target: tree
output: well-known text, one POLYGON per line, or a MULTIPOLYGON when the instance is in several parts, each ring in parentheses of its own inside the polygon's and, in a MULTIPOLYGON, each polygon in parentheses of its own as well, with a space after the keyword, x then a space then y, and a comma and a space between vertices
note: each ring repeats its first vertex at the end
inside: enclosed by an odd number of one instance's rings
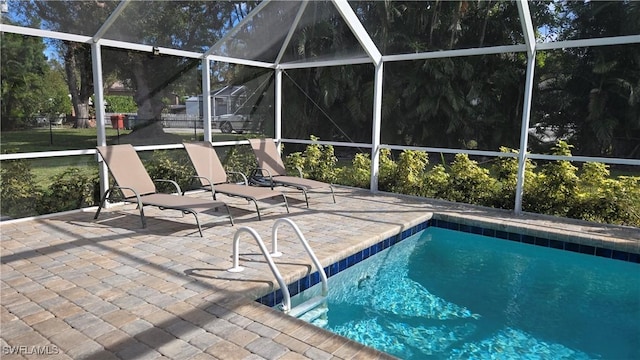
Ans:
MULTIPOLYGON (((582 155, 634 158, 640 157, 640 70, 640 48, 637 44, 627 45, 575 48, 545 52, 544 61, 539 63, 539 77, 537 93, 534 97, 536 113, 535 122, 552 125, 572 136, 571 142, 575 145, 575 152, 582 155)), ((636 34, 640 33, 640 25, 637 20, 640 16, 640 3, 632 1, 569 1, 556 4, 556 18, 547 25, 558 40, 572 40, 636 34)))
MULTIPOLYGON (((370 140, 373 96, 373 67, 369 65, 352 65, 304 69, 287 71, 283 86, 283 119, 284 123, 283 132, 285 137, 307 137, 315 135, 324 140, 337 140, 353 142, 370 140)), ((347 25, 330 2, 310 2, 300 21, 301 25, 294 34, 284 56, 285 61, 294 61, 338 58, 364 51, 347 25)))
POLYGON ((3 128, 8 129, 29 125, 30 119, 37 115, 55 116, 68 113, 70 106, 63 74, 60 64, 53 60, 48 61, 43 53, 45 46, 42 39, 8 33, 2 33, 1 67, 2 88, 1 115, 3 128))
POLYGON ((2 95, 1 108, 2 128, 9 129, 25 125, 27 118, 37 114, 42 100, 42 93, 45 87, 44 77, 48 69, 46 58, 43 53, 45 47, 42 39, 2 32, 1 56, 2 62, 1 80, 2 86, 1 91, 2 95))
MULTIPOLYGON (((202 51, 206 46, 210 46, 228 29, 240 20, 257 3, 213 2, 170 1, 166 2, 154 2, 152 7, 148 2, 130 2, 112 27, 109 35, 113 38, 134 42, 181 48, 185 50, 202 51)), ((106 78, 113 73, 133 87, 141 118, 158 119, 168 96, 175 87, 184 89, 187 83, 189 91, 199 88, 200 80, 195 71, 190 72, 191 76, 183 78, 184 74, 199 64, 197 60, 161 56, 155 57, 130 51, 104 52, 103 59, 103 69, 106 78)), ((26 1, 17 3, 25 19, 42 19, 48 29, 78 34, 93 36, 119 3, 113 2, 90 1, 86 2, 60 1, 26 1), (78 21, 78 19, 91 19, 91 21, 78 21)), ((93 93, 90 47, 86 44, 54 41, 64 62, 69 88, 78 120, 77 126, 82 128, 89 117, 89 100, 93 93)))
MULTIPOLYGON (((168 1, 166 2, 154 2, 152 7, 140 1, 131 3, 118 20, 118 33, 134 37, 136 42, 178 48, 200 52, 213 44, 224 34, 223 30, 228 29, 256 4, 250 1, 244 9, 239 10, 240 4, 232 2, 208 2, 168 1)), ((135 90, 134 99, 138 107, 138 116, 143 119, 159 119, 169 97, 173 94, 186 95, 201 92, 200 87, 201 81, 197 70, 200 63, 198 59, 181 58, 173 56, 154 55, 148 52, 116 51, 105 51, 103 70, 107 75, 115 73, 117 77, 126 81, 135 90)))
POLYGON ((90 113, 90 106, 89 101, 93 93, 93 80, 91 68, 91 48, 86 44, 81 44, 65 41, 62 46, 68 87, 74 109, 76 120, 74 127, 81 128, 89 127, 90 113))
MULTIPOLYGON (((522 107, 523 83, 526 58, 518 53, 398 62, 385 65, 385 73, 382 132, 384 142, 439 147, 497 149, 502 145, 516 146, 518 142, 522 107)), ((371 13, 360 18, 384 54, 398 54, 521 43, 523 38, 516 5, 505 1, 457 2, 429 1, 408 2, 376 2, 363 8, 371 13)))
MULTIPOLYGON (((107 18, 111 11, 117 6, 117 2, 83 1, 23 1, 16 4, 20 13, 21 13, 29 26, 29 22, 41 21, 48 29, 76 34, 93 35, 107 18), (91 21, 84 21, 84 19, 91 19, 91 21)), ((53 40, 50 45, 57 48, 60 57, 64 62, 68 88, 71 98, 76 117, 76 127, 87 127, 90 115, 89 102, 93 92, 93 84, 91 56, 91 50, 89 45, 68 41, 53 40)))

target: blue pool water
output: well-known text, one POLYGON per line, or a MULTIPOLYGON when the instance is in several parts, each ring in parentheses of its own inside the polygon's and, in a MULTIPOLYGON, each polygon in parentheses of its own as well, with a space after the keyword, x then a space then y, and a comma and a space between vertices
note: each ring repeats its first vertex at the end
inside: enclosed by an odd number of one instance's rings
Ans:
MULTIPOLYGON (((638 264, 508 241, 433 227, 431 227, 329 278, 328 312, 312 322, 329 330, 403 359, 640 359, 640 268, 638 264)), ((319 293, 318 284, 291 299, 294 305, 319 293)))

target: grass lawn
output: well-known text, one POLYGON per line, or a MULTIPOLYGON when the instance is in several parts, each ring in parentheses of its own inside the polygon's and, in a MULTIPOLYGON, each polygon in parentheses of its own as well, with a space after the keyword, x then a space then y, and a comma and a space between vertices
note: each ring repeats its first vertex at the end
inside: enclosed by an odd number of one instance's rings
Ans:
MULTIPOLYGON (((0 144, 2 153, 19 153, 70 150, 89 149, 95 148, 97 140, 97 128, 79 129, 64 127, 51 129, 44 128, 13 131, 0 131, 0 144)), ((37 182, 44 187, 48 186, 54 176, 61 173, 70 167, 76 167, 88 173, 97 173, 97 164, 94 156, 69 156, 49 158, 35 159, 28 160, 37 182)), ((203 132, 195 133, 186 128, 176 131, 166 129, 164 130, 179 135, 184 141, 203 140, 203 132)), ((128 135, 132 130, 105 128, 107 143, 118 143, 118 136, 128 135)), ((617 177, 622 175, 633 176, 638 176, 638 168, 613 166, 612 177, 617 177)), ((213 141, 222 141, 244 139, 251 136, 243 134, 231 134, 213 133, 213 141)), ((339 166, 350 166, 350 158, 349 161, 342 161, 339 166)), ((431 162, 431 166, 436 163, 431 162)))
MULTIPOLYGON (((97 128, 77 129, 65 127, 64 128, 44 129, 33 129, 13 131, 4 131, 0 132, 0 137, 1 151, 4 153, 19 153, 68 150, 91 149, 95 148, 97 143, 97 128)), ((106 139, 108 144, 117 143, 118 136, 122 136, 131 133, 131 130, 106 128, 106 139)), ((247 135, 237 134, 229 134, 213 133, 213 141, 221 141, 242 139, 247 138, 247 135)), ((194 140, 194 133, 191 131, 174 132, 186 141, 190 141, 194 140)), ((199 132, 197 141, 203 139, 203 134, 199 132)))
MULTIPOLYGON (((90 149, 95 148, 97 141, 97 128, 80 129, 68 128, 64 128, 44 129, 33 129, 13 131, 6 131, 0 132, 0 141, 3 153, 18 153, 67 150, 90 149)), ((118 130, 114 129, 106 129, 106 133, 107 141, 118 137, 118 130)), ((120 129, 120 135, 125 135, 132 131, 120 129)))
MULTIPOLYGON (((97 142, 97 128, 78 129, 67 127, 50 129, 32 129, 13 131, 0 131, 0 144, 2 153, 20 153, 54 151, 90 149, 95 149, 97 142)), ((33 159, 26 160, 30 164, 35 180, 44 187, 48 186, 55 175, 60 174, 70 167, 76 167, 89 174, 98 172, 97 163, 94 156, 66 156, 60 157, 33 159)), ((118 143, 118 136, 128 135, 132 130, 105 128, 107 144, 118 143)), ((246 138, 246 135, 227 134, 213 133, 214 141, 234 140, 246 138)), ((203 133, 195 134, 190 131, 175 132, 186 141, 194 141, 194 134, 199 140, 203 139, 203 133)))

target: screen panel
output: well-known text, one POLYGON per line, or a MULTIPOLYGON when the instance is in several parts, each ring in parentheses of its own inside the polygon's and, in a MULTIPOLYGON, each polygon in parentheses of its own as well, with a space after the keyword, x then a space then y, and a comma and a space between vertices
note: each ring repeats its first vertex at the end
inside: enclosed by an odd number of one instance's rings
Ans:
POLYGON ((356 1, 350 1, 352 8, 383 55, 406 54, 433 51, 520 44, 525 43, 516 5, 514 1, 356 1))
POLYGON ((370 143, 372 134, 373 104, 373 80, 374 70, 372 66, 366 65, 337 66, 312 69, 288 70, 283 74, 282 134, 284 138, 291 138, 308 140, 312 135, 326 141, 355 142, 370 143))
POLYGON ((529 143, 531 152, 545 153, 560 139, 570 144, 574 155, 622 158, 625 159, 640 159, 640 151, 638 147, 640 136, 640 103, 637 96, 637 85, 640 81, 640 45, 636 44, 582 48, 569 48, 539 52, 536 72, 529 143))
POLYGON ((518 148, 521 124, 526 56, 517 52, 506 54, 396 62, 385 65, 381 141, 386 144, 461 149, 498 151, 502 146, 518 148))

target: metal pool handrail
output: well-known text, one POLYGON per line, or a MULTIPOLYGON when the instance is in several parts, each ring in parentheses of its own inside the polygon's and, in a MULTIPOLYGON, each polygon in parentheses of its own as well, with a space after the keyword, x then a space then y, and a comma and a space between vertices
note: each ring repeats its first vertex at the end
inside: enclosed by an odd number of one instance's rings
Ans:
POLYGON ((287 285, 284 281, 279 271, 259 234, 253 228, 242 226, 235 232, 233 243, 233 267, 227 270, 229 272, 241 272, 245 269, 239 265, 239 238, 242 232, 246 232, 253 236, 256 241, 279 285, 284 297, 283 300, 283 311, 287 312, 291 309, 290 294, 287 285))
POLYGON ((278 229, 281 224, 289 224, 294 230, 302 244, 307 253, 311 259, 319 274, 321 279, 322 285, 322 296, 327 296, 328 292, 328 286, 327 277, 324 269, 304 236, 296 224, 290 219, 286 218, 276 219, 272 228, 273 249, 272 256, 280 256, 277 254, 281 254, 277 251, 277 235, 278 229))
POLYGON ((233 246, 233 267, 227 270, 230 272, 240 272, 245 269, 239 265, 239 240, 241 233, 246 232, 250 234, 256 241, 259 247, 278 283, 283 294, 283 301, 282 310, 286 313, 291 312, 291 297, 287 285, 284 281, 272 257, 278 257, 283 254, 277 250, 277 242, 278 228, 283 224, 288 224, 292 227, 317 270, 320 276, 322 284, 322 297, 326 297, 328 293, 328 285, 326 273, 320 263, 304 236, 296 224, 291 220, 287 218, 283 218, 275 221, 272 230, 272 236, 273 242, 271 255, 268 251, 261 237, 254 229, 244 226, 239 228, 234 235, 233 246))

